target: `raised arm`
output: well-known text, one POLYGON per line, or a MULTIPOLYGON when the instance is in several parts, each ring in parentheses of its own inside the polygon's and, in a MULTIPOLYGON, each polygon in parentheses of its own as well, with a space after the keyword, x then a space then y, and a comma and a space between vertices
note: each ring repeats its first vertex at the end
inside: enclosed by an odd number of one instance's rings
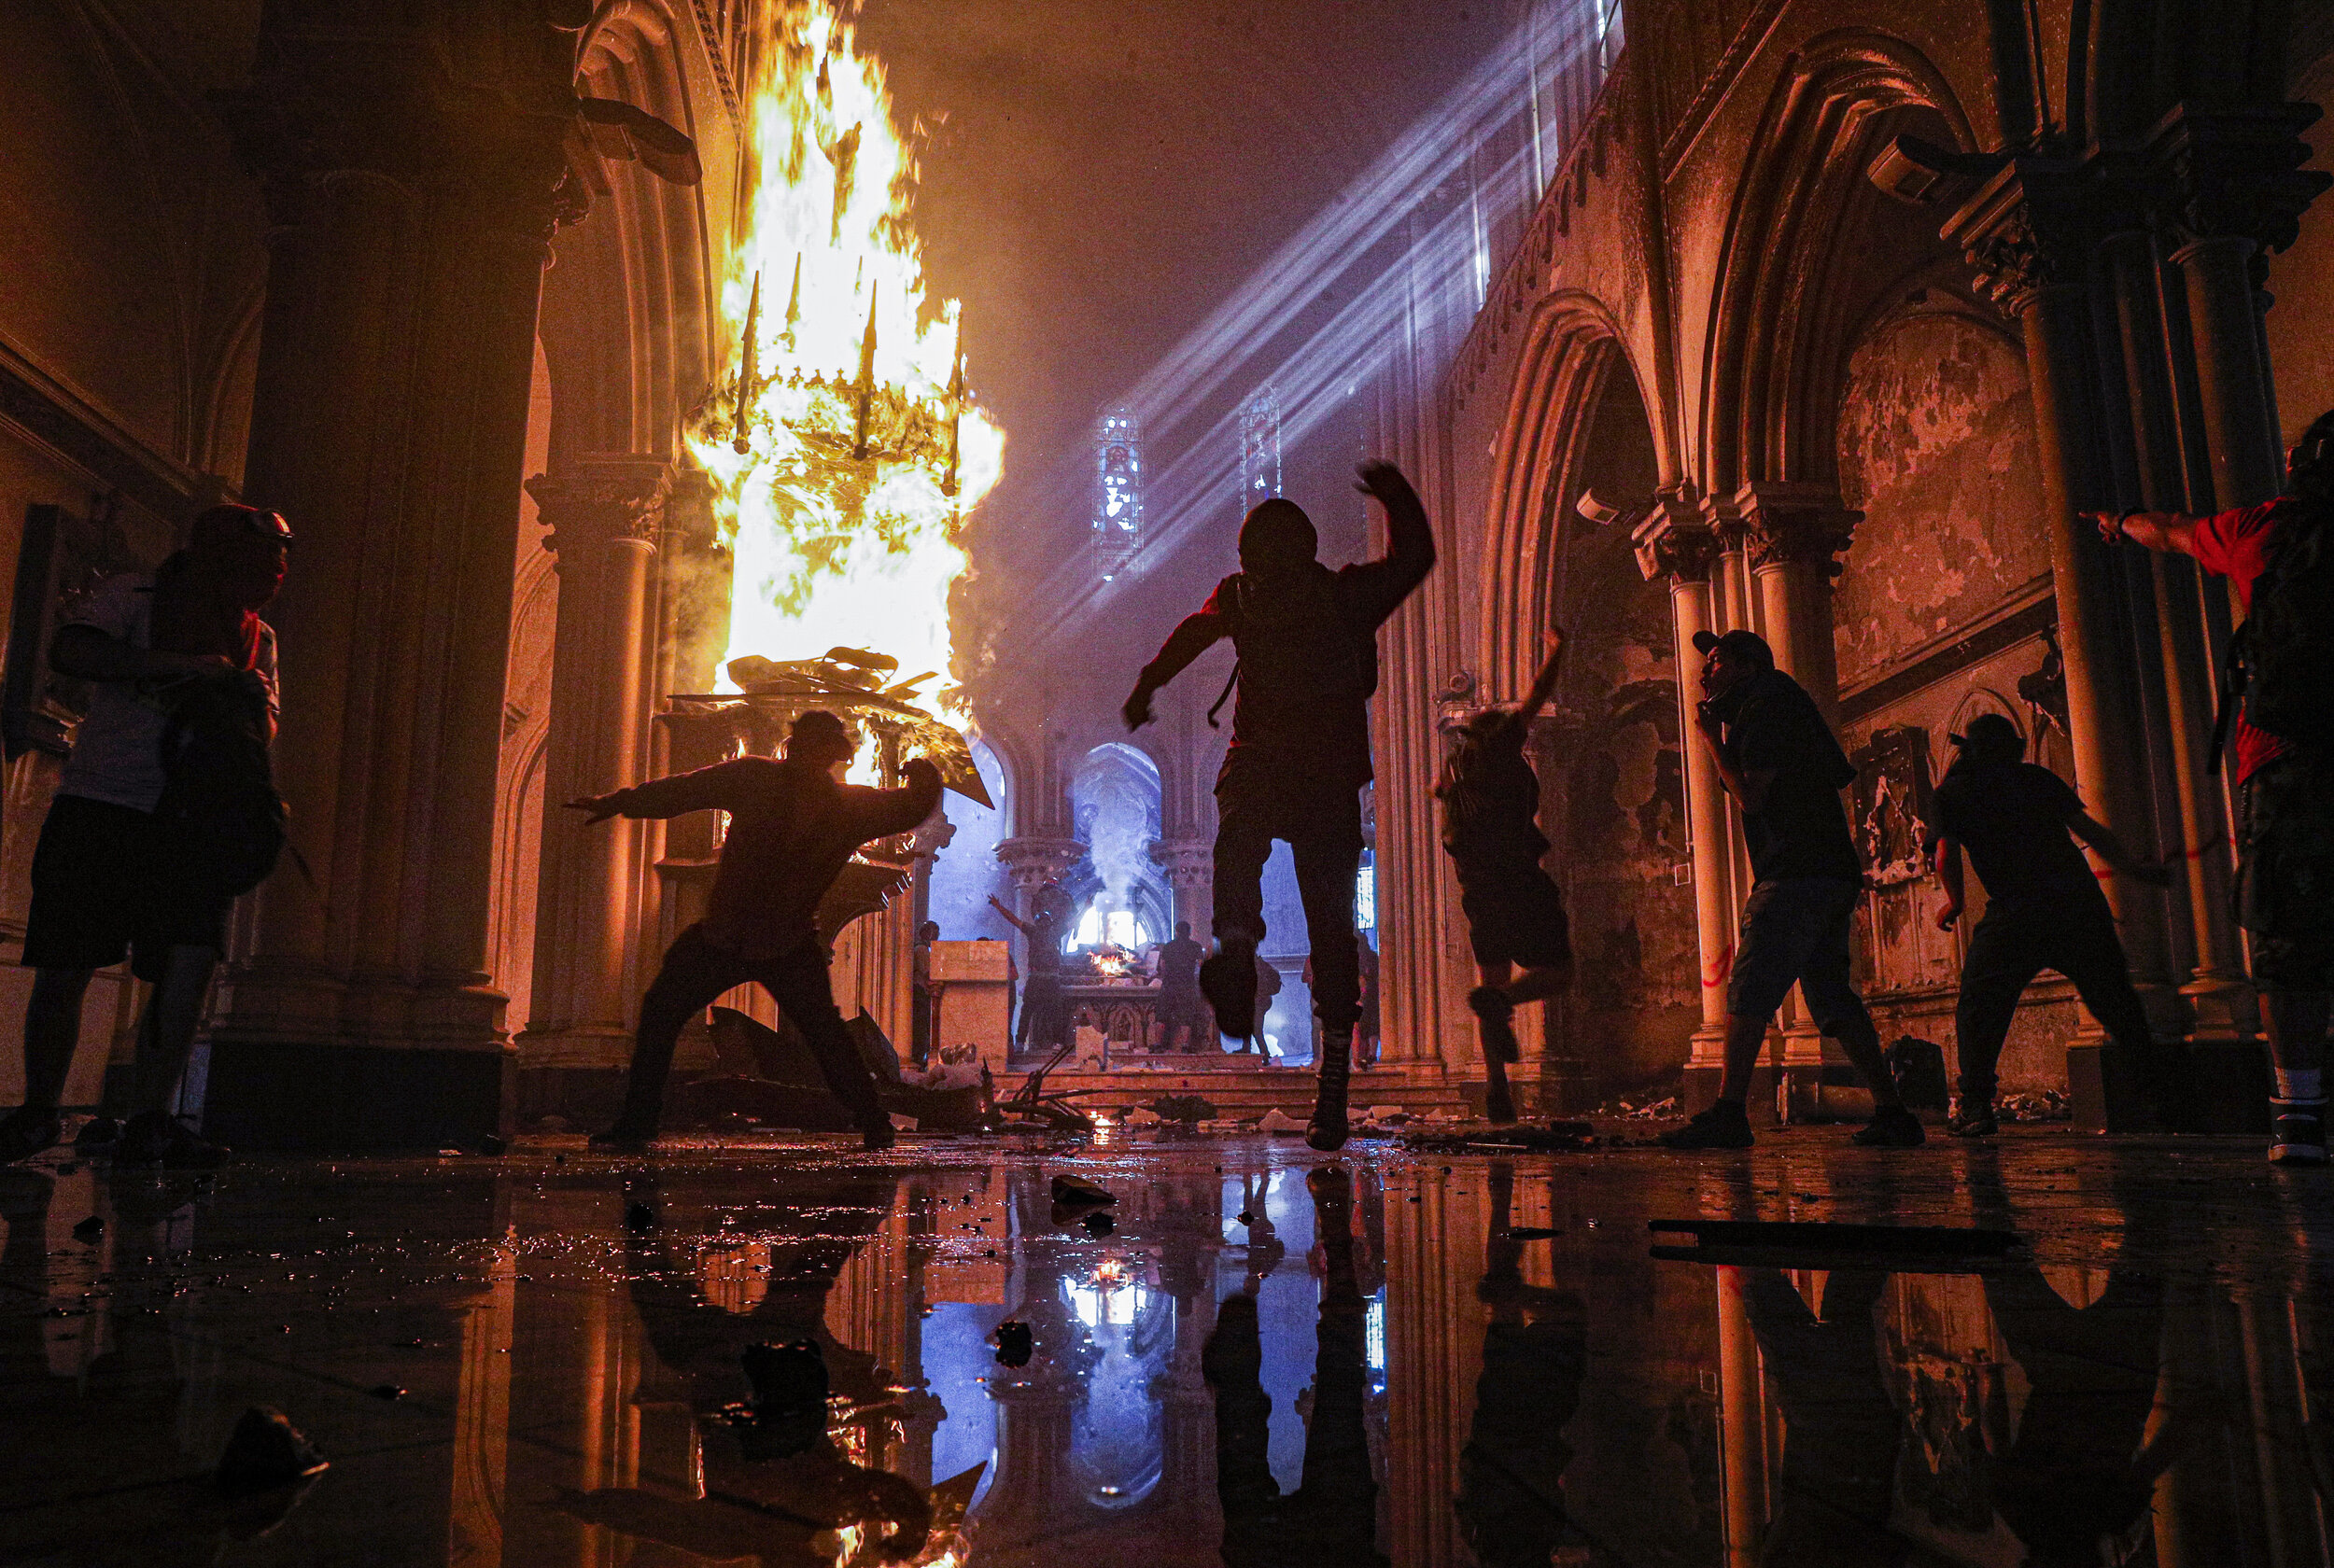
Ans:
POLYGON ((2157 553, 2194 554, 2193 543, 2196 527, 2204 519, 2178 512, 2136 511, 2121 513, 2096 511, 2083 513, 2097 525, 2105 541, 2112 544, 2128 539, 2157 553))
POLYGON ((1553 697, 1558 682, 1565 644, 1564 633, 1559 629, 1549 632, 1547 639, 1548 654, 1539 671, 1519 712, 1519 718, 1526 721, 1537 716, 1553 697))
POLYGON ((1378 499, 1386 513, 1388 547, 1385 556, 1369 565, 1383 581, 1386 614, 1424 579, 1436 563, 1437 550, 1427 512, 1413 487, 1394 463, 1374 459, 1360 466, 1357 489, 1378 499))
POLYGON ((1230 632, 1230 619, 1220 611, 1213 595, 1205 608, 1187 618, 1172 633, 1152 661, 1144 667, 1121 711, 1130 731, 1153 721, 1151 699, 1155 692, 1170 682, 1202 653, 1230 632))
POLYGON ((1018 916, 1006 905, 992 895, 988 900, 990 904, 1005 919, 1026 937, 1033 937, 1036 934, 1033 923, 1023 919, 1018 916))
POLYGON ((909 833, 930 818, 941 796, 943 785, 938 769, 928 758, 920 757, 909 760, 902 769, 905 783, 897 789, 861 789, 846 792, 853 801, 857 816, 855 829, 863 842, 909 833))

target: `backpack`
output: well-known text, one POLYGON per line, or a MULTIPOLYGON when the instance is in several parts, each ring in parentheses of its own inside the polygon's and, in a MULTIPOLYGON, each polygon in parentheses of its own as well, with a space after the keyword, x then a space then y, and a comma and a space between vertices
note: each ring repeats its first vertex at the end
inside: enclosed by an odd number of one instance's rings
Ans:
POLYGON ((1230 609, 1238 662, 1207 718, 1214 728, 1216 713, 1243 679, 1256 679, 1267 689, 1308 693, 1310 699, 1371 698, 1378 689, 1379 672, 1375 625, 1358 626, 1348 612, 1337 573, 1317 565, 1288 582, 1266 588, 1244 571, 1225 580, 1221 586, 1230 609))
POLYGON ((2254 584, 2248 619, 2232 633, 2226 667, 2223 711, 2214 737, 2214 766, 2231 709, 2239 700, 2251 723, 2295 747, 2334 751, 2334 540, 2326 511, 2294 506, 2279 518, 2263 572, 2254 584))
POLYGON ((267 708, 264 692, 255 676, 233 679, 191 681, 177 700, 165 728, 161 749, 166 782, 154 814, 176 842, 189 880, 215 896, 233 898, 252 890, 272 873, 288 839, 288 807, 274 785, 267 739, 267 708))

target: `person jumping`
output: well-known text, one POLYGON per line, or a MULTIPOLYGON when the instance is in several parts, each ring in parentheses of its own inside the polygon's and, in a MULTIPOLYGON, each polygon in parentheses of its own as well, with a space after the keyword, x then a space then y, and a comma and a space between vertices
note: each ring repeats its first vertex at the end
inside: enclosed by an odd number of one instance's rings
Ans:
POLYGON ((1232 739, 1216 786, 1219 818, 1214 869, 1216 953, 1202 965, 1199 982, 1224 1035, 1253 1035, 1258 947, 1265 935, 1260 876, 1275 837, 1291 845, 1315 973, 1317 1092, 1307 1141, 1317 1150, 1338 1150, 1348 1137, 1347 1097, 1354 1031, 1361 1010, 1354 905, 1362 843, 1359 791, 1372 777, 1367 707, 1379 679, 1375 632, 1432 568, 1437 553, 1427 516, 1414 490, 1393 463, 1375 461, 1361 466, 1359 489, 1378 498, 1386 514, 1389 548, 1385 557, 1332 570, 1316 560, 1317 533, 1303 509, 1282 497, 1268 498, 1246 514, 1238 539, 1242 570, 1223 580, 1200 611, 1183 621, 1141 674, 1121 712, 1131 731, 1153 720, 1152 696, 1218 639, 1231 637, 1239 655, 1232 739))
POLYGON ((618 816, 659 820, 707 808, 726 811, 731 818, 703 918, 683 931, 669 947, 641 1005, 625 1108, 615 1126, 593 1138, 595 1147, 638 1149, 656 1135, 672 1054, 688 1019, 737 986, 758 981, 808 1042, 831 1093, 851 1112, 869 1150, 891 1146, 893 1127, 833 999, 827 945, 816 923, 819 904, 853 853, 868 841, 912 831, 933 814, 943 787, 938 768, 922 757, 905 764, 906 787, 888 790, 842 784, 834 775, 855 752, 843 721, 826 710, 810 710, 794 719, 783 760, 748 756, 568 804, 595 824, 618 816))
POLYGON ((1511 1021, 1516 1005, 1551 997, 1568 987, 1574 968, 1561 891, 1540 863, 1551 846, 1537 824, 1540 782, 1524 751, 1532 721, 1554 693, 1563 651, 1562 634, 1554 633, 1547 658, 1521 706, 1486 707, 1461 727, 1436 790, 1443 809, 1442 844, 1454 861, 1480 982, 1468 1000, 1479 1021, 1486 1079, 1486 1113, 1495 1124, 1517 1120, 1506 1068, 1520 1057, 1520 1043, 1511 1021))

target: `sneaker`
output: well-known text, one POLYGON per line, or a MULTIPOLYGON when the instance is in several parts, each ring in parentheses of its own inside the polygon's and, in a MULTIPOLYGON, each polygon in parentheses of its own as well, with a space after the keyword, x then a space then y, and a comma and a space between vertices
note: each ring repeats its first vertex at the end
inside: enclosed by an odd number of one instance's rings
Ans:
POLYGON ((896 1132, 888 1115, 879 1113, 876 1117, 862 1123, 863 1147, 869 1152, 880 1152, 893 1148, 896 1141, 896 1132))
POLYGON ((1852 1136, 1854 1144, 1866 1147, 1905 1148, 1919 1146, 1925 1142, 1925 1131, 1916 1115, 1903 1105, 1885 1105, 1877 1108, 1873 1120, 1852 1136))
POLYGON ((1339 1033, 1324 1028, 1319 1038, 1316 1102, 1307 1129, 1307 1145, 1317 1151, 1328 1153, 1342 1149, 1349 1137, 1348 1100, 1351 1049, 1351 1032, 1339 1033))
POLYGON ((113 1117, 102 1114, 93 1116, 79 1128, 74 1141, 77 1151, 84 1153, 110 1150, 120 1140, 122 1129, 121 1123, 113 1117))
POLYGON ((2326 1099, 2290 1100, 2272 1099, 2271 1104, 2272 1118, 2272 1141, 2269 1155, 2270 1163, 2287 1166, 2327 1164, 2328 1155, 2325 1133, 2326 1099))
POLYGON ((1214 1012, 1216 1029, 1225 1036, 1244 1041, 1254 1036, 1258 977, 1254 944, 1234 937, 1221 942, 1216 952, 1202 962, 1198 977, 1199 987, 1214 1012))
POLYGON ((1512 1063, 1521 1059, 1520 1041, 1511 1025, 1514 1005, 1498 987, 1482 985, 1470 992, 1468 1001, 1478 1020, 1486 1058, 1512 1063))
POLYGON ((21 1107, 0 1121, 0 1164, 12 1164, 27 1159, 55 1145, 62 1137, 62 1125, 56 1112, 27 1107, 21 1107))
POLYGON ((1741 1149, 1752 1147, 1755 1141, 1744 1106, 1738 1103, 1721 1100, 1693 1118, 1684 1126, 1659 1136, 1662 1145, 1675 1150, 1741 1149))
POLYGON ((1995 1105, 1990 1100, 1982 1102, 1958 1096, 1953 1099, 1945 1129, 1951 1135, 1960 1138, 1993 1137, 1998 1133, 1999 1126, 1995 1105))
POLYGON ((129 1119, 115 1148, 114 1158, 116 1165, 162 1166, 172 1169, 208 1169, 228 1163, 232 1151, 203 1138, 179 1119, 163 1113, 147 1113, 129 1119))

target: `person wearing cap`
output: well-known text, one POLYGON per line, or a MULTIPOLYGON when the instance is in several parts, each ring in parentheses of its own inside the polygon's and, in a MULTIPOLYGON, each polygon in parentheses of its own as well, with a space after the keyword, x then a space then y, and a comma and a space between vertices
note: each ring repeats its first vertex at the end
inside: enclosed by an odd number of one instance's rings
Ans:
POLYGON ((1839 795, 1856 774, 1814 701, 1775 661, 1765 640, 1745 629, 1716 636, 1697 632, 1694 644, 1704 656, 1696 729, 1725 790, 1738 805, 1753 878, 1729 973, 1722 1079, 1715 1104, 1661 1140, 1676 1149, 1748 1148, 1754 1141, 1745 1110, 1752 1074, 1774 1015, 1796 982, 1821 1033, 1838 1042, 1875 1096, 1875 1118, 1853 1136, 1862 1146, 1911 1147, 1925 1141, 1921 1126, 1902 1101, 1872 1019, 1850 980, 1850 932, 1864 874, 1839 795))
POLYGON ((232 897, 209 886, 155 813, 167 784, 162 744, 176 706, 199 683, 239 682, 266 712, 270 736, 277 709, 275 634, 258 614, 281 587, 292 533, 279 513, 226 504, 198 514, 188 543, 153 571, 111 577, 71 611, 53 640, 50 663, 59 675, 91 683, 91 695, 35 851, 22 964, 35 971, 24 1021, 25 1100, 0 1124, 0 1161, 21 1160, 55 1143, 86 991, 94 973, 130 957, 133 974, 153 986, 139 1024, 126 1126, 100 1116, 83 1129, 80 1141, 91 1148, 110 1141, 118 1163, 215 1166, 228 1151, 203 1139, 171 1112, 225 936, 232 897))
POLYGON ((941 796, 941 774, 927 758, 907 762, 902 789, 844 785, 836 776, 855 755, 849 731, 834 713, 814 708, 793 721, 783 760, 752 755, 567 804, 595 824, 615 817, 661 820, 698 810, 724 810, 730 818, 704 917, 675 938, 641 1003, 625 1107, 616 1124, 592 1140, 596 1147, 637 1150, 656 1136, 672 1056, 686 1022, 726 991, 750 982, 760 984, 807 1040, 830 1090, 852 1115, 869 1150, 890 1147, 894 1135, 876 1087, 833 999, 827 943, 816 923, 820 903, 856 849, 871 840, 911 832, 930 818, 941 796))
POLYGON ((1987 712, 1951 737, 1957 759, 1933 791, 1931 855, 1947 900, 1935 917, 1939 930, 1950 930, 1962 913, 1964 849, 1989 898, 1963 960, 1956 1018, 1959 1091, 1947 1126, 1957 1137, 1989 1136, 1996 1132, 1996 1065, 2020 995, 2041 971, 2051 968, 2065 976, 2103 1028, 2133 1083, 2153 1085, 2156 1049, 2108 902, 2074 838, 2088 844, 2115 870, 2158 889, 2170 886, 2167 869, 2136 861, 2110 830, 2088 814, 2075 791, 2049 769, 2023 761, 2024 740, 2004 715, 1987 712))
POLYGON ((1216 785, 1218 817, 1214 870, 1214 931, 1218 949, 1202 963, 1198 981, 1223 1034, 1243 1040, 1256 1033, 1259 947, 1266 932, 1260 878, 1275 838, 1290 843, 1316 979, 1316 1097, 1307 1140, 1315 1150, 1335 1151, 1348 1138, 1348 1085, 1361 993, 1355 915, 1362 837, 1359 791, 1372 777, 1367 706, 1378 683, 1376 632, 1432 568, 1437 553, 1425 508, 1398 467, 1377 460, 1361 466, 1359 489, 1380 500, 1387 520, 1388 553, 1333 571, 1316 559, 1318 534, 1302 508, 1280 497, 1259 503, 1244 518, 1238 541, 1242 571, 1223 580, 1202 609, 1180 623, 1142 673, 1121 711, 1131 731, 1152 721, 1152 696, 1209 647, 1229 637, 1238 651, 1233 735, 1216 785))

